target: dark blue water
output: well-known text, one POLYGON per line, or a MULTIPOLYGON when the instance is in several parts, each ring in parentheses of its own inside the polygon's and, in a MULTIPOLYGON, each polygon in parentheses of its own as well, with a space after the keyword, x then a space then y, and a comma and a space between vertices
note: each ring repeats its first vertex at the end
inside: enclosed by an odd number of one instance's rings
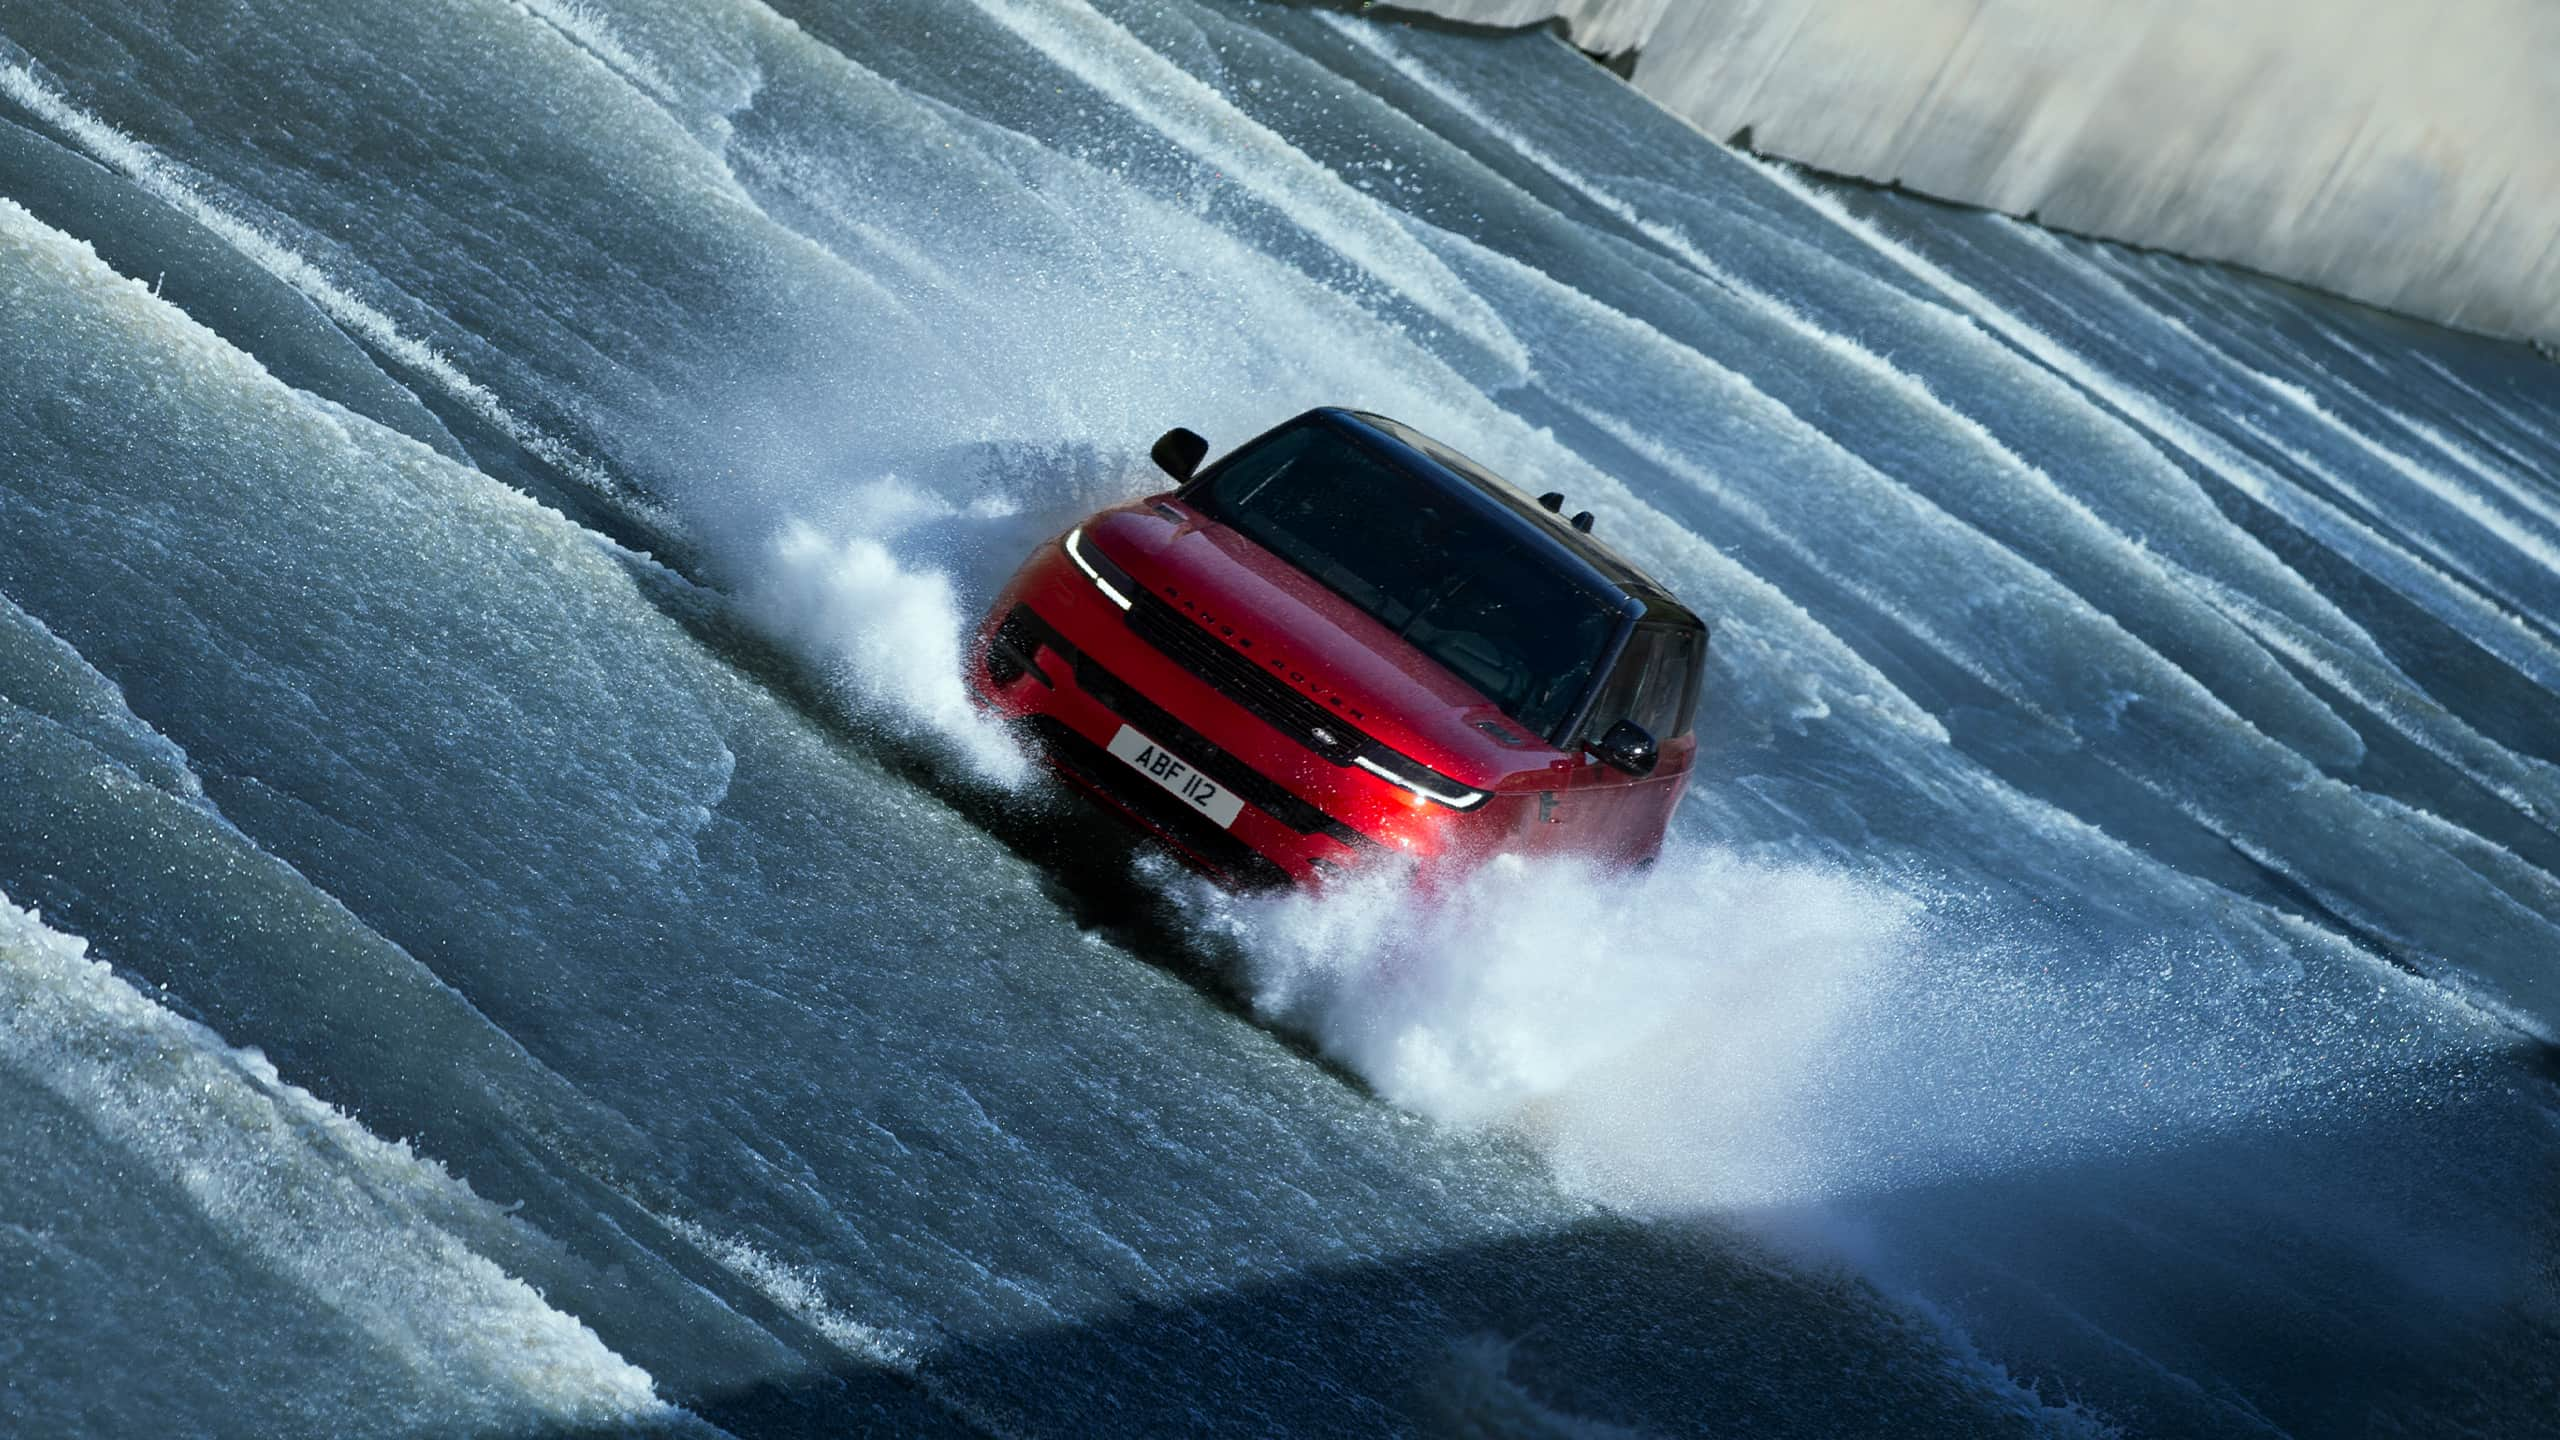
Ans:
POLYGON ((32 1435, 483 1433, 2546 1434, 2560 1430, 2560 1173, 2552 1041, 2560 1026, 2560 372, 2524 349, 2412 324, 2260 279, 1779 171, 1706 142, 1549 38, 1455 35, 1253 3, 391 3, 8 4, 0 9, 0 1303, 0 1428, 32 1435), (1321 902, 1211 897, 1054 794, 961 698, 958 635, 1025 549, 1084 509, 1149 488, 1144 445, 1177 422, 1227 443, 1323 402, 1388 411, 1575 505, 1715 624, 1702 771, 1664 863, 1636 879, 1509 862, 1431 901, 1384 874, 1321 902))

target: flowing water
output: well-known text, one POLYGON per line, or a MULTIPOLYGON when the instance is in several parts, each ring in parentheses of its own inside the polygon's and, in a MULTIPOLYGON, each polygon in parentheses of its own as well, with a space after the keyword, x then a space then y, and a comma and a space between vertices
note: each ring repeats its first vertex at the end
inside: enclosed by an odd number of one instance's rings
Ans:
POLYGON ((1790 173, 1708 143, 1551 38, 1429 31, 1244 0, 241 0, 225 6, 0 2, 0 1311, 0 1429, 32 1435, 487 1433, 2415 1434, 2560 1434, 2560 422, 2560 372, 2525 350, 2404 322, 2260 279, 1790 173), (1576 506, 1715 625, 1701 772, 1662 863, 1633 878, 1509 862, 1426 897, 1381 874, 1322 899, 1216 896, 1062 800, 963 699, 958 637, 1012 564, 1076 513, 1151 488, 1144 446, 1177 422, 1225 444, 1324 402, 1387 411, 1576 506))

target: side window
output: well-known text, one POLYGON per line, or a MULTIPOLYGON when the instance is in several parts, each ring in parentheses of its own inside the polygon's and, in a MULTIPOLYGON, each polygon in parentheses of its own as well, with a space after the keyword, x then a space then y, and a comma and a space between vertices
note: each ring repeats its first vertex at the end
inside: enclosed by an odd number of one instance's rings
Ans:
POLYGON ((1646 684, 1638 722, 1660 741, 1690 733, 1699 697, 1703 636, 1699 631, 1680 629, 1663 632, 1646 684))
POLYGON ((1585 733, 1595 738, 1620 719, 1632 720, 1660 742, 1688 733, 1696 702, 1694 675, 1697 667, 1699 637, 1692 631, 1640 626, 1632 633, 1624 651, 1594 705, 1585 733))
POLYGON ((1625 647, 1595 701, 1584 730, 1587 737, 1595 740, 1620 719, 1635 719, 1640 726, 1645 723, 1638 715, 1662 634, 1657 630, 1640 626, 1631 633, 1625 647))

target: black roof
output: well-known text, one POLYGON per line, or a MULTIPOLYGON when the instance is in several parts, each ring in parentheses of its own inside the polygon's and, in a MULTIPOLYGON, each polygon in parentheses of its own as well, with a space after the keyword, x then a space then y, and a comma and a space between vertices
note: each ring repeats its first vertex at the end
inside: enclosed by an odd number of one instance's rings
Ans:
POLYGON ((1575 528, 1562 514, 1550 511, 1510 482, 1445 444, 1391 418, 1377 414, 1330 407, 1309 412, 1300 419, 1327 422, 1408 471, 1438 484, 1465 489, 1495 502, 1496 516, 1529 544, 1549 551, 1590 572, 1591 579, 1625 594, 1635 604, 1637 620, 1705 630, 1703 621, 1664 587, 1593 534, 1575 528))

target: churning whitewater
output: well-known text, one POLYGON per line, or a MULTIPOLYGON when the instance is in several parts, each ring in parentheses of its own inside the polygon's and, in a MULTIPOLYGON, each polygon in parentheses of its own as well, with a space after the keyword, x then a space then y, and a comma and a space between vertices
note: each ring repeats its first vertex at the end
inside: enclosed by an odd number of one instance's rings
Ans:
POLYGON ((29 1434, 2545 1435, 2559 1384, 2560 370, 2531 354, 2249 276, 1790 172, 1709 142, 1561 43, 1246 0, 478 0, 6 5, 0 23, 0 1077, 0 1429, 29 1434), (1578 509, 1713 625, 1698 775, 1662 860, 1634 875, 1516 857, 1432 886, 1383 866, 1317 896, 1220 893, 1082 808, 969 702, 962 639, 1021 558, 1091 510, 1162 488, 1146 446, 1178 424, 1224 448, 1322 403, 1394 414, 1578 509))

